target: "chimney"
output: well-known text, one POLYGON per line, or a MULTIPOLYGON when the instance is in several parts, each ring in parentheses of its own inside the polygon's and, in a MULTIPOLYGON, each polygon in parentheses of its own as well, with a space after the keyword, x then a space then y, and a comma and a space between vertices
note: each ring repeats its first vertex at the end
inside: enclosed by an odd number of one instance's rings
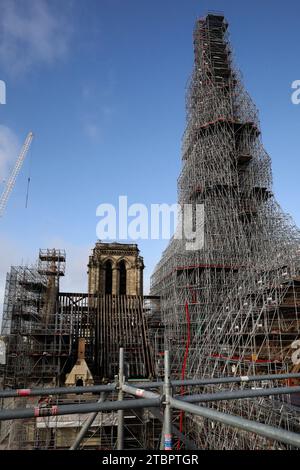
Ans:
POLYGON ((83 338, 79 338, 78 343, 78 358, 76 359, 80 360, 85 359, 85 339, 83 338))

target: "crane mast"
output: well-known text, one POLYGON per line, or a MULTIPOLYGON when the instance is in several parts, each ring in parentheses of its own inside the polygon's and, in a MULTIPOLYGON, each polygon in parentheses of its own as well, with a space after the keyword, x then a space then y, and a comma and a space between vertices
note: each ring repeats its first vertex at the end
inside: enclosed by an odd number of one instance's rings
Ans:
POLYGON ((30 147, 33 137, 33 133, 29 132, 22 147, 21 151, 11 174, 7 182, 3 192, 0 199, 0 217, 2 217, 4 213, 8 200, 13 189, 15 185, 17 177, 21 169, 27 153, 30 147))

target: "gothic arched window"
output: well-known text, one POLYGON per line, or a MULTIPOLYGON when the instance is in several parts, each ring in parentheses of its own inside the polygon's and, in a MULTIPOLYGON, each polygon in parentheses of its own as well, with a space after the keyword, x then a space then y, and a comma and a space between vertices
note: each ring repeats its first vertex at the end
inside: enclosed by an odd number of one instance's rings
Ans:
POLYGON ((126 295, 126 265, 124 260, 121 260, 119 264, 119 295, 126 295))
POLYGON ((111 261, 107 260, 105 264, 105 294, 107 295, 111 295, 112 293, 112 265, 111 261))

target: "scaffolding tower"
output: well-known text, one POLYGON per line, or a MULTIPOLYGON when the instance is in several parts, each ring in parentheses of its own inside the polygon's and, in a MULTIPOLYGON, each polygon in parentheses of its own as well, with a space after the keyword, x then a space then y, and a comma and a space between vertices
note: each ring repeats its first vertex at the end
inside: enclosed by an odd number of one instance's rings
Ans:
POLYGON ((12 267, 7 276, 5 294, 2 327, 2 334, 6 342, 6 365, 4 373, 4 387, 24 387, 40 383, 50 383, 59 384, 64 365, 70 354, 71 343, 70 326, 70 318, 61 315, 57 308, 57 303, 59 288, 59 278, 64 275, 65 263, 65 251, 52 249, 54 250, 40 250, 38 263, 34 266, 22 266, 12 267))
MULTIPOLYGON (((183 136, 182 155, 182 169, 178 179, 178 200, 183 212, 186 204, 192 205, 195 215, 197 205, 204 205, 204 245, 202 249, 188 250, 186 238, 173 237, 151 277, 151 294, 160 296, 162 321, 165 333, 165 348, 172 353, 172 375, 180 377, 217 377, 225 375, 248 375, 299 371, 300 327, 300 233, 289 216, 285 215, 273 196, 270 159, 263 147, 257 110, 243 86, 240 72, 234 67, 228 36, 228 24, 222 14, 210 14, 196 21, 194 32, 194 67, 186 95, 187 126, 183 136)), ((204 418, 194 417, 185 421, 185 431, 194 437, 200 448, 225 449, 249 449, 269 447, 265 439, 234 431, 222 424, 208 423, 204 418)), ((233 401, 211 406, 259 421, 299 431, 299 409, 291 403, 284 403, 267 398, 244 401, 233 401)))

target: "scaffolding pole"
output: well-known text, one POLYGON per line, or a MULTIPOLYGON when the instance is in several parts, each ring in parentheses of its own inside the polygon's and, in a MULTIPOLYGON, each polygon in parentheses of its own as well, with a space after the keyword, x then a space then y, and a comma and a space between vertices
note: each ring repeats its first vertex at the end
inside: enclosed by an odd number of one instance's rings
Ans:
MULTIPOLYGON (((122 388, 124 384, 124 349, 120 347, 119 354, 119 368, 118 385, 119 389, 118 394, 118 399, 121 403, 122 402, 123 398, 123 390, 122 388)), ((124 446, 124 413, 123 409, 119 409, 118 412, 118 417, 117 440, 117 450, 123 450, 124 446)))
POLYGON ((172 428, 171 430, 172 422, 172 412, 170 402, 171 394, 170 373, 169 351, 165 351, 164 354, 165 377, 164 386, 164 417, 163 433, 164 435, 164 450, 172 450, 172 428))
POLYGON ((180 410, 212 420, 230 426, 266 437, 270 439, 279 441, 300 448, 300 435, 295 433, 276 428, 260 423, 251 421, 237 416, 233 416, 211 409, 198 406, 183 402, 183 401, 171 398, 170 401, 172 407, 176 409, 180 410))
MULTIPOLYGON (((28 389, 18 389, 14 390, 8 389, 4 390, 0 390, 0 398, 39 396, 55 395, 78 394, 91 393, 112 392, 116 390, 116 383, 113 383, 105 385, 85 386, 65 387, 48 387, 28 389)), ((213 379, 172 380, 170 384, 172 388, 182 386, 186 387, 195 386, 214 385, 234 383, 246 383, 254 381, 260 382, 265 381, 300 379, 300 373, 292 373, 290 374, 276 374, 255 376, 239 377, 225 377, 213 379)), ((136 382, 132 388, 135 392, 137 388, 145 389, 163 388, 165 382, 148 382, 136 382)), ((289 393, 294 393, 298 392, 297 387, 289 387, 289 393)))
MULTIPOLYGON (((83 425, 74 442, 70 448, 69 450, 77 450, 79 447, 87 432, 91 426, 98 414, 98 412, 93 412, 87 419, 83 425)), ((103 392, 97 403, 102 403, 104 402, 106 398, 106 394, 103 392)))
POLYGON ((51 416, 56 416, 72 414, 82 414, 107 411, 127 410, 134 409, 159 407, 161 402, 160 398, 153 399, 149 399, 113 401, 106 401, 102 403, 93 402, 95 403, 76 404, 45 407, 37 407, 18 410, 10 409, 0 411, 0 421, 19 419, 35 418, 51 416))

